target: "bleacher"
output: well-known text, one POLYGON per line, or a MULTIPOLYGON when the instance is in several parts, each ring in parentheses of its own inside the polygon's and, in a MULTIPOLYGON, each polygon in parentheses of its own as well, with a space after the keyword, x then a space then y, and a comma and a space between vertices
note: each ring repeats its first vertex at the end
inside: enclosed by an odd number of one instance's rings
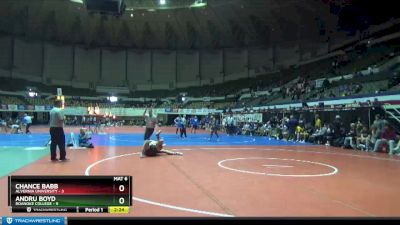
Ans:
MULTIPOLYGON (((375 66, 379 66, 396 56, 393 49, 385 45, 377 45, 367 49, 356 49, 341 56, 337 56, 316 61, 307 64, 290 67, 271 74, 260 75, 256 77, 246 78, 225 82, 220 84, 181 88, 169 90, 136 91, 118 97, 145 98, 161 100, 163 98, 170 97, 174 98, 181 93, 187 93, 188 97, 200 98, 207 97, 225 97, 224 102, 205 102, 201 100, 191 101, 183 105, 173 101, 169 103, 160 101, 156 106, 163 108, 208 108, 249 107, 284 103, 302 100, 312 100, 325 98, 363 94, 399 90, 398 85, 389 87, 389 81, 400 69, 400 64, 396 63, 385 71, 378 74, 363 76, 356 75, 351 79, 345 79, 333 82, 329 86, 322 89, 310 87, 294 100, 291 94, 285 96, 286 89, 297 84, 288 84, 298 78, 304 79, 311 84, 315 79, 330 78, 343 74, 354 73, 375 66), (270 91, 274 88, 279 88, 281 92, 274 92, 270 95, 239 99, 242 94, 248 94, 257 91, 270 91), (332 64, 334 61, 340 63, 334 68, 332 64), (362 84, 359 89, 357 84, 362 84)), ((56 88, 61 86, 55 86, 18 79, 0 78, 0 91, 18 91, 23 92, 28 86, 37 88, 42 93, 54 96, 56 88)), ((85 107, 97 105, 101 107, 144 107, 149 106, 150 102, 135 102, 126 100, 118 103, 111 103, 104 100, 87 100, 66 98, 66 106, 81 106, 85 107)), ((52 105, 52 101, 44 97, 31 99, 20 96, 4 96, 0 98, 2 104, 52 105)), ((77 96, 98 97, 100 94, 90 89, 67 87, 61 87, 65 96, 77 96)))
POLYGON ((52 105, 53 103, 54 102, 48 99, 38 98, 25 98, 26 102, 30 105, 52 105))
POLYGON ((20 105, 28 103, 21 97, 11 96, 1 96, 0 94, 0 104, 5 104, 16 105, 20 105))

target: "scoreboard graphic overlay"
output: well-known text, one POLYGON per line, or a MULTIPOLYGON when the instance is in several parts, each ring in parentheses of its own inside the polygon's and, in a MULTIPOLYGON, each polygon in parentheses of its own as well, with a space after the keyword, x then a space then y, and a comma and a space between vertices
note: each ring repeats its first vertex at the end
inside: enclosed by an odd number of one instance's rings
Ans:
POLYGON ((11 208, 13 213, 25 213, 29 212, 34 213, 128 213, 132 202, 132 176, 8 176, 8 204, 11 208))

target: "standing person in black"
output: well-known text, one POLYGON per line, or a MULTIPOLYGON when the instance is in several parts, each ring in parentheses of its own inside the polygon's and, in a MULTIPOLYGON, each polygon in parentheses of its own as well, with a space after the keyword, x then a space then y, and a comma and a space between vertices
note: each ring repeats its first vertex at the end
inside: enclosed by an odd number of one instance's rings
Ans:
POLYGON ((219 139, 218 131, 219 127, 219 119, 218 121, 216 114, 215 116, 211 116, 210 119, 210 125, 211 131, 209 141, 211 141, 211 139, 213 136, 214 133, 217 137, 217 142, 219 139))
POLYGON ((144 141, 149 140, 153 133, 156 125, 157 125, 157 119, 156 115, 153 114, 153 109, 148 109, 146 108, 143 114, 143 116, 145 120, 146 128, 144 136, 144 141), (148 114, 147 111, 147 109, 148 110, 148 114))
POLYGON ((299 124, 297 119, 293 116, 295 115, 291 115, 289 120, 287 124, 288 129, 289 133, 289 138, 287 139, 291 140, 295 140, 295 133, 297 125, 299 124))
POLYGON ((58 147, 60 152, 60 156, 59 160, 62 161, 67 161, 66 155, 65 144, 65 137, 63 128, 64 124, 64 119, 65 119, 62 107, 62 101, 60 100, 56 100, 53 108, 50 112, 50 128, 51 142, 50 146, 51 156, 51 161, 55 162, 56 160, 57 162, 57 154, 56 149, 58 145, 58 147))
POLYGON ((344 126, 342 121, 340 115, 336 115, 335 119, 333 122, 333 141, 332 145, 336 147, 339 147, 343 145, 344 141, 345 132, 343 126, 344 126))
POLYGON ((181 118, 181 123, 180 132, 180 136, 182 139, 184 135, 185 138, 187 138, 186 129, 187 122, 186 119, 186 115, 183 115, 181 118))

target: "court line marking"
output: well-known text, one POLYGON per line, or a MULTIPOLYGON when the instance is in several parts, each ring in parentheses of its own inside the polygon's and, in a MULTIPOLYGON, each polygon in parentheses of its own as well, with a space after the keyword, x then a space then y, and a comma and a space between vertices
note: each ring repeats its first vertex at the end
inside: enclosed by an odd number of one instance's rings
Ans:
POLYGON ((137 140, 131 139, 133 140, 121 139, 117 139, 116 137, 110 136, 109 139, 114 141, 118 141, 133 142, 137 142, 137 140))
POLYGON ((0 143, 18 142, 19 143, 23 142, 24 143, 40 142, 48 141, 50 139, 50 135, 49 138, 44 139, 40 139, 26 140, 8 139, 10 140, 1 140, 0 143))
MULTIPOLYGON (((143 142, 141 141, 136 140, 138 139, 133 139, 136 137, 132 137, 132 139, 122 139, 112 136, 110 136, 109 139, 113 141, 117 141, 130 142, 143 142)), ((208 138, 204 138, 206 139, 190 139, 191 142, 199 142, 203 143, 205 141, 203 140, 208 140, 208 138)), ((174 139, 178 141, 178 140, 185 141, 189 139, 187 139, 174 139)), ((219 143, 225 143, 223 142, 216 142, 219 143)), ((242 142, 236 142, 239 143, 244 143, 242 142)))
POLYGON ((370 213, 359 208, 358 207, 348 203, 342 202, 344 201, 336 200, 332 200, 332 201, 342 205, 349 208, 354 210, 357 211, 358 211, 372 217, 375 217, 376 215, 370 213))
POLYGON ((200 148, 198 149, 207 150, 231 150, 235 149, 240 150, 252 150, 256 148, 250 148, 246 147, 240 148, 231 147, 233 148, 221 147, 216 146, 212 148, 200 148))
POLYGON ((217 213, 214 212, 204 211, 193 209, 181 207, 166 204, 150 201, 148 200, 135 197, 132 197, 132 199, 140 202, 158 206, 166 208, 168 208, 183 211, 191 212, 199 214, 212 215, 212 216, 227 217, 234 217, 233 215, 217 213))
MULTIPOLYGON (((166 208, 168 208, 183 211, 212 216, 227 217, 234 217, 234 215, 224 214, 213 212, 199 210, 188 208, 170 205, 158 202, 156 202, 132 196, 132 199, 140 202, 158 206, 166 208)), ((114 159, 128 156, 140 154, 139 152, 135 152, 137 153, 132 153, 115 156, 103 159, 95 162, 87 167, 85 171, 85 176, 90 176, 90 170, 95 166, 103 162, 114 159)))
POLYGON ((185 148, 187 149, 183 148, 181 149, 172 149, 170 150, 177 151, 190 151, 194 149, 185 148))
POLYGON ((49 148, 45 147, 25 147, 24 150, 27 151, 41 151, 46 150, 49 148))
MULTIPOLYGON (((254 139, 249 141, 247 140, 232 142, 228 142, 219 140, 209 140, 209 137, 203 137, 205 138, 199 137, 201 138, 195 137, 197 138, 191 139, 189 140, 193 142, 198 142, 203 143, 204 141, 205 140, 211 143, 217 143, 219 144, 214 146, 224 146, 232 144, 243 144, 254 143, 257 141, 254 139)), ((114 141, 129 142, 135 143, 138 141, 132 137, 134 139, 121 139, 114 136, 110 136, 109 139, 110 140, 114 141)), ((188 139, 184 139, 182 140, 186 140, 188 139)))
POLYGON ((114 159, 123 157, 133 155, 140 154, 140 152, 136 152, 136 153, 123 154, 123 155, 114 156, 106 158, 103 159, 95 162, 88 166, 85 171, 85 176, 89 176, 90 174, 90 170, 95 166, 105 161, 106 161, 114 159))
POLYGON ((281 165, 263 165, 261 166, 268 167, 278 167, 287 168, 291 168, 295 166, 281 165))
MULTIPOLYGON (((365 158, 383 160, 391 161, 400 162, 400 160, 391 159, 375 157, 365 156, 352 154, 348 154, 328 152, 309 151, 299 150, 277 149, 273 149, 267 148, 263 149, 253 148, 237 148, 233 147, 229 148, 218 148, 218 146, 213 147, 215 148, 201 148, 199 149, 208 150, 226 149, 231 150, 247 150, 270 151, 280 151, 297 152, 301 152, 321 154, 339 155, 348 156, 352 156, 360 158, 365 158)), ((207 216, 212 214, 207 214, 207 213, 211 213, 213 214, 214 212, 201 211, 193 209, 186 208, 169 205, 161 203, 153 202, 148 200, 135 197, 135 198, 138 202, 140 199, 143 203, 147 203, 150 204, 155 203, 152 205, 157 205, 162 207, 171 208, 178 210, 204 214, 205 212, 207 216)), ((105 161, 130 155, 140 154, 138 153, 129 153, 131 154, 126 154, 112 157, 103 159, 96 162, 88 166, 84 174, 89 177, 90 170, 95 166, 105 161)), ((221 216, 232 217, 234 217, 234 215, 222 214, 221 215, 221 216)), ((193 150, 199 150, 197 149, 190 149, 193 150)))
MULTIPOLYGON (((279 149, 272 149, 268 148, 264 149, 259 149, 253 148, 253 150, 268 151, 279 151, 298 152, 303 152, 307 153, 324 154, 334 155, 347 156, 351 156, 359 158, 375 159, 379 160, 390 161, 400 162, 400 160, 398 160, 390 158, 385 158, 379 157, 369 156, 354 154, 339 153, 331 152, 310 151, 300 150, 279 149)), ((330 151, 329 149, 328 151, 330 151)))
MULTIPOLYGON (((310 150, 304 151, 306 150, 300 150, 280 149, 279 148, 273 149, 267 147, 272 147, 274 146, 265 146, 266 148, 263 149, 251 147, 245 148, 235 148, 234 146, 230 148, 223 147, 221 148, 217 146, 213 147, 215 148, 200 148, 198 149, 205 150, 219 150, 217 149, 226 150, 246 150, 267 151, 279 151, 296 152, 300 152, 316 154, 325 154, 334 155, 347 156, 351 156, 359 158, 375 159, 380 160, 389 161, 400 162, 400 160, 395 159, 391 158, 386 158, 371 156, 362 155, 354 154, 341 153, 329 152, 323 152, 310 150)), ((307 147, 312 146, 311 144, 307 147)), ((306 146, 308 145, 303 145, 306 146)), ((327 150, 330 151, 332 150, 327 150)))
POLYGON ((337 174, 339 170, 335 167, 328 164, 317 162, 302 160, 292 159, 274 158, 254 157, 250 157, 248 158, 240 158, 228 159, 222 160, 218 162, 218 166, 225 169, 237 172, 252 174, 261 175, 273 176, 288 177, 313 177, 330 176, 337 174), (331 168, 333 171, 329 173, 317 174, 287 174, 269 173, 257 172, 245 170, 242 170, 229 167, 223 165, 223 163, 228 161, 249 160, 258 160, 261 159, 280 160, 287 161, 291 161, 307 163, 319 165, 331 168))

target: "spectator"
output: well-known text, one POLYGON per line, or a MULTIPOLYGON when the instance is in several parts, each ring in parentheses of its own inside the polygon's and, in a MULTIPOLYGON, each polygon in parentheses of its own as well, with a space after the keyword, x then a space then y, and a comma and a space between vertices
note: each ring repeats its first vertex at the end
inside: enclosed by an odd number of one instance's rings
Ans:
POLYGON ((21 129, 21 125, 18 119, 16 119, 15 121, 14 119, 14 123, 12 119, 11 121, 11 134, 18 134, 22 133, 21 129))
POLYGON ((227 125, 228 135, 232 135, 236 133, 236 126, 235 128, 236 121, 232 114, 230 114, 227 119, 226 121, 227 125))
POLYGON ((310 141, 313 141, 311 142, 319 144, 323 143, 323 141, 326 134, 327 136, 328 130, 328 125, 326 122, 323 127, 321 129, 317 129, 310 137, 310 141))
POLYGON ((318 130, 322 128, 322 122, 318 113, 317 115, 316 113, 315 118, 315 130, 318 130))
POLYGON ((351 123, 350 125, 350 129, 348 133, 347 132, 346 136, 344 140, 344 143, 342 147, 345 148, 351 148, 355 149, 356 147, 356 145, 354 145, 354 142, 357 135, 356 125, 355 123, 351 123))
POLYGON ((296 130, 295 132, 296 136, 296 140, 297 142, 301 142, 304 141, 304 128, 300 123, 296 126, 296 130))
POLYGON ((333 125, 333 134, 332 139, 333 137, 332 144, 333 146, 340 147, 344 141, 344 136, 343 124, 340 115, 336 115, 335 119, 332 125, 333 125))
POLYGON ((368 130, 366 126, 363 126, 361 131, 357 133, 356 144, 357 148, 359 149, 368 151, 369 150, 369 146, 370 138, 371 138, 368 132, 368 130))
POLYGON ((1 130, 3 130, 6 134, 8 132, 8 128, 6 120, 3 120, 1 117, 0 119, 0 126, 1 130))
POLYGON ((298 120, 293 116, 295 115, 291 115, 289 120, 287 124, 288 131, 289 135, 289 140, 295 140, 295 134, 296 128, 298 124, 298 120))
POLYGON ((389 123, 386 120, 382 119, 380 115, 378 113, 375 117, 375 119, 372 125, 372 127, 375 127, 376 129, 375 135, 374 137, 375 139, 379 139, 381 136, 384 130, 384 127, 389 123))
POLYGON ((384 129, 379 139, 377 139, 373 150, 374 152, 383 151, 383 149, 387 149, 384 151, 387 151, 390 141, 395 141, 396 137, 396 134, 390 125, 385 125, 384 129))
POLYGON ((398 145, 395 145, 395 141, 391 140, 389 142, 390 152, 389 150, 389 155, 391 155, 395 154, 400 155, 400 139, 397 144, 398 145))

